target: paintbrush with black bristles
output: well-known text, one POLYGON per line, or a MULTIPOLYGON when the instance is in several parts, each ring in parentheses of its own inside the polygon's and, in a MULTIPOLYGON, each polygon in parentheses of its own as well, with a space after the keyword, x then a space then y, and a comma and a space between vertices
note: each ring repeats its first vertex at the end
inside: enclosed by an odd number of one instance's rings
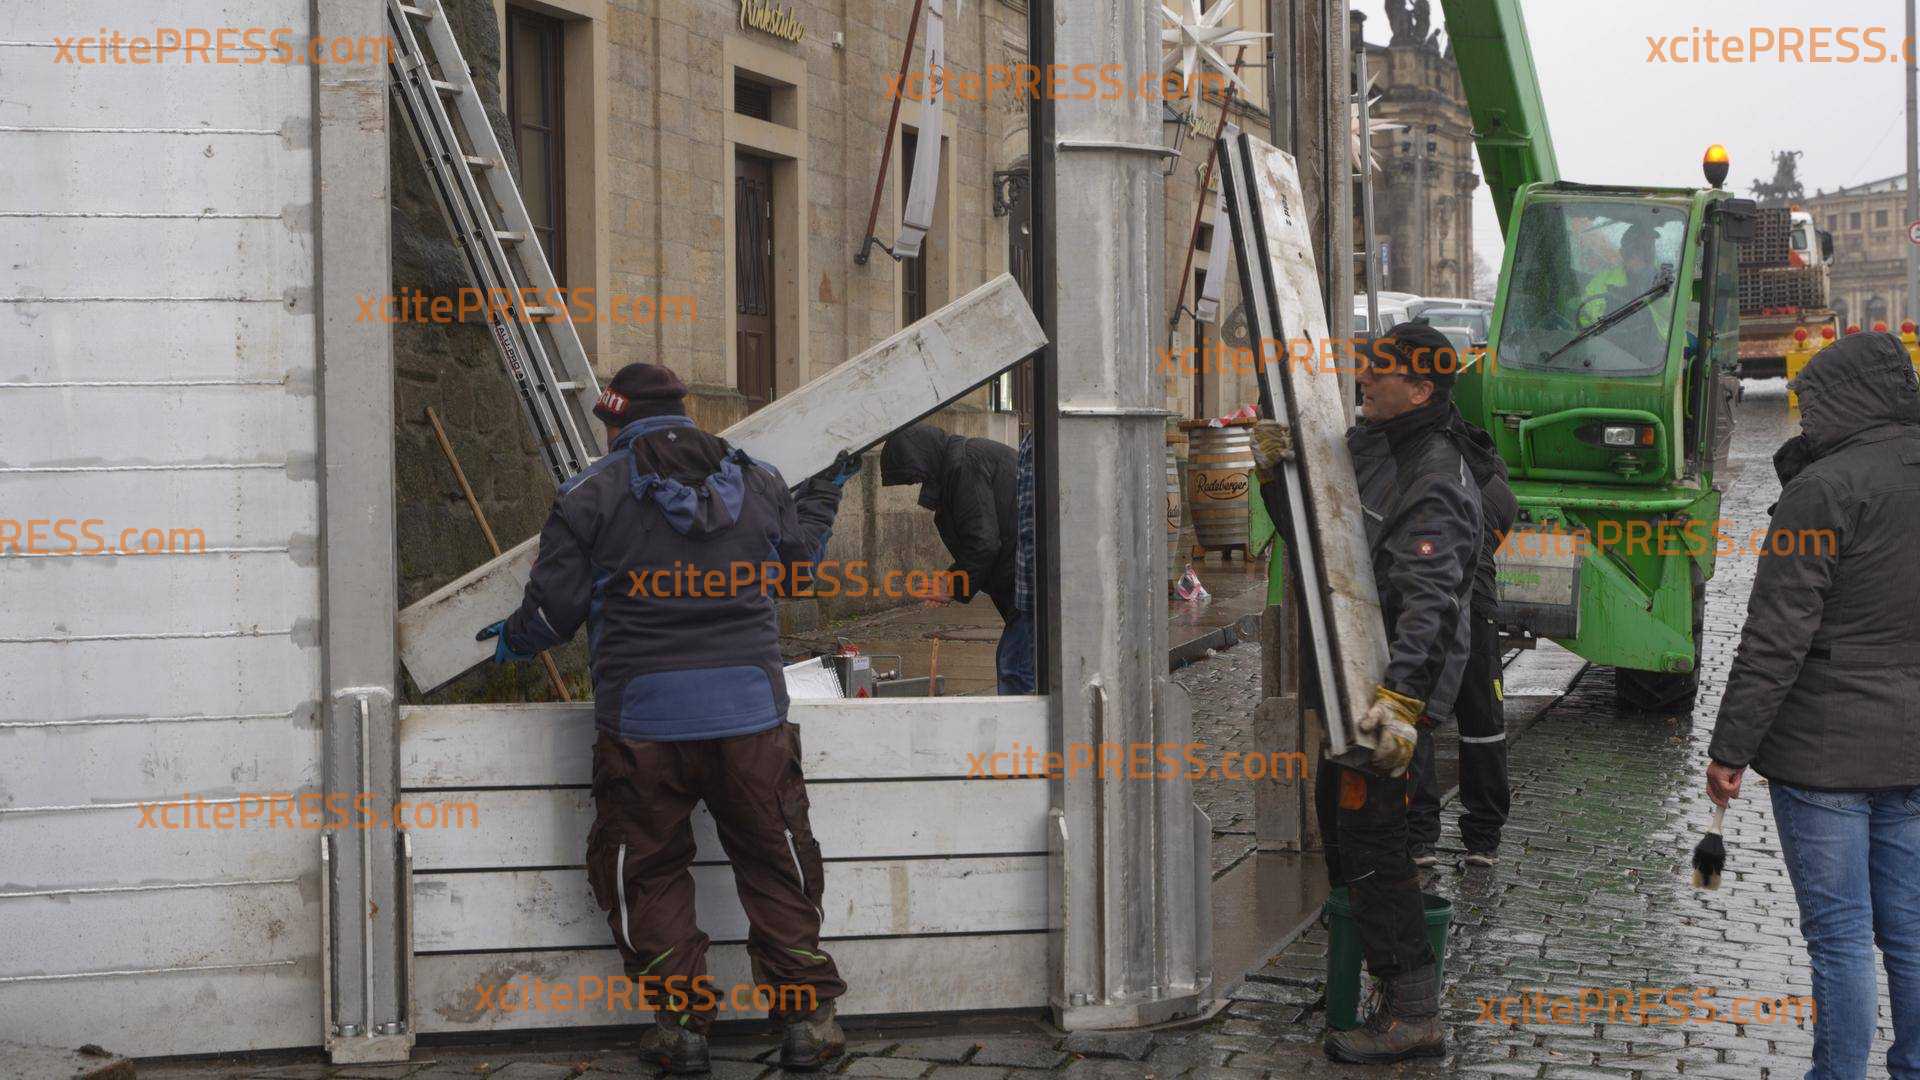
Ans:
POLYGON ((1726 851, 1722 835, 1725 806, 1715 805, 1711 825, 1693 853, 1693 885, 1697 888, 1715 891, 1719 888, 1726 861, 1726 851))

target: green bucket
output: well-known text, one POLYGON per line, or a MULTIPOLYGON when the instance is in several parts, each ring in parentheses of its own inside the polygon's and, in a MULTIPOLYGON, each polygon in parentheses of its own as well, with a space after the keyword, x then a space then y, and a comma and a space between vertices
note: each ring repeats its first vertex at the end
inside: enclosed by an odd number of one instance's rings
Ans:
MULTIPOLYGON (((1322 909, 1322 919, 1329 928, 1328 964, 1325 992, 1328 1028, 1335 1030, 1348 1030, 1358 1027, 1361 1021, 1358 1011, 1363 953, 1359 935, 1345 886, 1332 890, 1322 909)), ((1423 893, 1424 915, 1428 937, 1439 969, 1439 978, 1444 986, 1446 938, 1452 912, 1451 902, 1432 893, 1423 893)))

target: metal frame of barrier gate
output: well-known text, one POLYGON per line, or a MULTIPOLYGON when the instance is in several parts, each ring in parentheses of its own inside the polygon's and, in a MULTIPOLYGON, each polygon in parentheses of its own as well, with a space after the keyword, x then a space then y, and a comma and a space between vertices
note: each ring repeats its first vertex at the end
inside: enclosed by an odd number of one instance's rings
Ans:
MULTIPOLYGON (((1210 988, 1209 824, 1184 777, 1145 783, 1115 776, 1006 781, 963 776, 968 756, 1021 743, 1186 742, 1192 722, 1184 691, 1165 677, 1166 631, 1161 497, 1153 482, 1162 459, 1163 397, 1141 356, 1150 356, 1159 277, 1150 271, 1163 244, 1158 103, 1061 101, 1035 134, 1042 181, 1036 211, 1089 246, 1085 257, 1041 263, 1035 307, 1057 311, 1040 423, 1049 477, 1071 476, 1044 510, 1047 697, 795 702, 816 810, 815 828, 833 868, 826 938, 850 983, 848 1012, 909 1012, 1050 1006, 1065 1028, 1134 1027, 1201 1010, 1210 988), (1106 557, 1063 559, 1058 538, 1070 536, 1106 557), (1121 202, 1055 197, 1060 190, 1113 191, 1121 202)), ((412 901, 413 945, 371 954, 411 960, 405 1033, 616 1023, 630 1016, 503 1014, 474 1008, 477 983, 521 977, 556 981, 611 968, 605 925, 576 870, 591 799, 583 788, 593 725, 584 707, 465 706, 398 709, 381 750, 392 754, 395 798, 473 790, 481 827, 412 838, 412 901)), ((1158 69, 1158 17, 1123 0, 1075 5, 1033 41, 1061 62, 1120 62, 1135 76, 1158 69)), ((696 867, 718 978, 745 977, 744 926, 715 843, 696 867)), ((342 934, 334 946, 341 993, 356 939, 342 934)), ((1031 17, 1051 22, 1051 2, 1038 0, 1031 17)))
MULTIPOLYGON (((1081 775, 1058 781, 965 778, 968 754, 1021 742, 1185 742, 1191 722, 1183 691, 1165 679, 1164 540, 1160 533, 1163 403, 1151 376, 1152 314, 1158 310, 1162 183, 1158 103, 1060 101, 1036 113, 1036 213, 1081 246, 1069 262, 1040 237, 1036 306, 1056 314, 1041 396, 1040 438, 1048 476, 1073 478, 1044 503, 1045 697, 796 703, 796 720, 808 731, 822 839, 842 884, 829 884, 844 971, 874 995, 859 1010, 1050 1007, 1068 1028, 1136 1026, 1199 1010, 1208 994, 1208 831, 1184 777, 1150 782, 1081 775), (977 978, 928 983, 927 972, 946 963, 977 978)), ((318 753, 290 783, 395 802, 419 792, 470 785, 508 831, 337 830, 248 880, 215 884, 277 887, 305 941, 274 944, 278 996, 248 1006, 277 1011, 270 1031, 240 1013, 197 1027, 181 1002, 151 998, 160 977, 141 969, 88 972, 116 981, 118 1012, 141 1011, 133 1053, 188 1053, 296 1044, 306 1029, 340 1062, 405 1059, 418 1032, 529 1025, 460 1020, 460 987, 490 970, 475 957, 513 953, 516 974, 589 969, 607 928, 580 905, 572 849, 584 848, 582 751, 563 749, 592 727, 586 717, 542 705, 409 709, 396 706, 392 355, 388 327, 360 319, 356 297, 388 291, 390 272, 388 71, 379 56, 313 69, 311 126, 310 297, 318 373, 313 385, 318 455, 284 463, 292 480, 318 479, 318 623, 287 632, 317 655, 319 701, 286 723, 313 736, 311 746, 284 737, 261 754, 318 753), (489 752, 504 753, 532 732, 547 740, 541 784, 501 788, 482 762, 433 737, 451 722, 496 733, 489 752), (507 897, 550 894, 549 918, 518 921, 507 897), (453 901, 487 919, 449 919, 453 901)), ((1066 63, 1121 62, 1131 80, 1158 69, 1158 23, 1147 6, 1115 0, 1054 4, 1033 0, 1031 56, 1066 63)), ((362 0, 314 0, 311 28, 319 38, 377 39, 385 32, 384 6, 362 0)), ((14 981, 37 1017, 58 1005, 49 982, 14 981)), ((37 841, 13 852, 44 870, 58 863, 57 848, 37 841)), ((716 929, 738 931, 737 915, 721 904, 710 912, 716 929)), ((217 894, 188 882, 163 885, 171 898, 217 894)), ((229 934, 231 923, 201 918, 192 933, 229 934)), ((224 975, 177 967, 202 988, 224 975)), ((740 970, 724 948, 716 951, 717 974, 740 970)), ((724 882, 724 865, 697 868, 704 881, 724 882)), ((62 887, 20 897, 113 891, 62 887)), ((105 850, 75 856, 89 868, 114 854, 105 850)), ((44 809, 127 813, 106 804, 44 809)), ((161 717, 200 725, 233 717, 161 717)), ((82 789, 72 803, 111 796, 82 789)))

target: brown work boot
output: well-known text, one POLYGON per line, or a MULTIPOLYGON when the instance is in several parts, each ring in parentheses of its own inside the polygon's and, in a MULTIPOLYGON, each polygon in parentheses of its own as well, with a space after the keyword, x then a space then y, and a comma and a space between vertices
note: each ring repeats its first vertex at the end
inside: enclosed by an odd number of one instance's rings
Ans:
POLYGON ((707 1037, 686 1025, 690 1019, 687 1014, 674 1014, 663 1011, 638 1040, 639 1060, 644 1065, 654 1065, 667 1074, 679 1075, 698 1074, 710 1071, 709 1043, 707 1037))
POLYGON ((838 1058, 845 1049, 845 1034, 835 1018, 835 1004, 830 999, 808 1014, 789 1021, 785 1026, 780 1056, 781 1068, 792 1071, 812 1071, 838 1058))
POLYGON ((1381 1001, 1360 1028, 1331 1034, 1322 1045, 1327 1056, 1335 1061, 1362 1064, 1388 1064, 1416 1057, 1442 1058, 1446 1053, 1444 1032, 1438 1020, 1439 981, 1437 964, 1384 980, 1381 1001))

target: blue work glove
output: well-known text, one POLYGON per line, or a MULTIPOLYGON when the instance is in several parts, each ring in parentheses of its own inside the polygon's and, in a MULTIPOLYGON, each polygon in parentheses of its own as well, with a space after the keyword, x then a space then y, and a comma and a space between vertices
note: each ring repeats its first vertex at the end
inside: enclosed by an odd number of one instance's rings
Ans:
POLYGON ((523 661, 533 659, 534 653, 523 653, 514 649, 510 643, 506 620, 501 620, 486 627, 475 635, 475 641, 484 641, 490 638, 496 639, 494 662, 523 661))
POLYGON ((846 481, 860 472, 863 462, 861 455, 850 450, 842 450, 831 465, 815 476, 837 487, 843 487, 846 481))

